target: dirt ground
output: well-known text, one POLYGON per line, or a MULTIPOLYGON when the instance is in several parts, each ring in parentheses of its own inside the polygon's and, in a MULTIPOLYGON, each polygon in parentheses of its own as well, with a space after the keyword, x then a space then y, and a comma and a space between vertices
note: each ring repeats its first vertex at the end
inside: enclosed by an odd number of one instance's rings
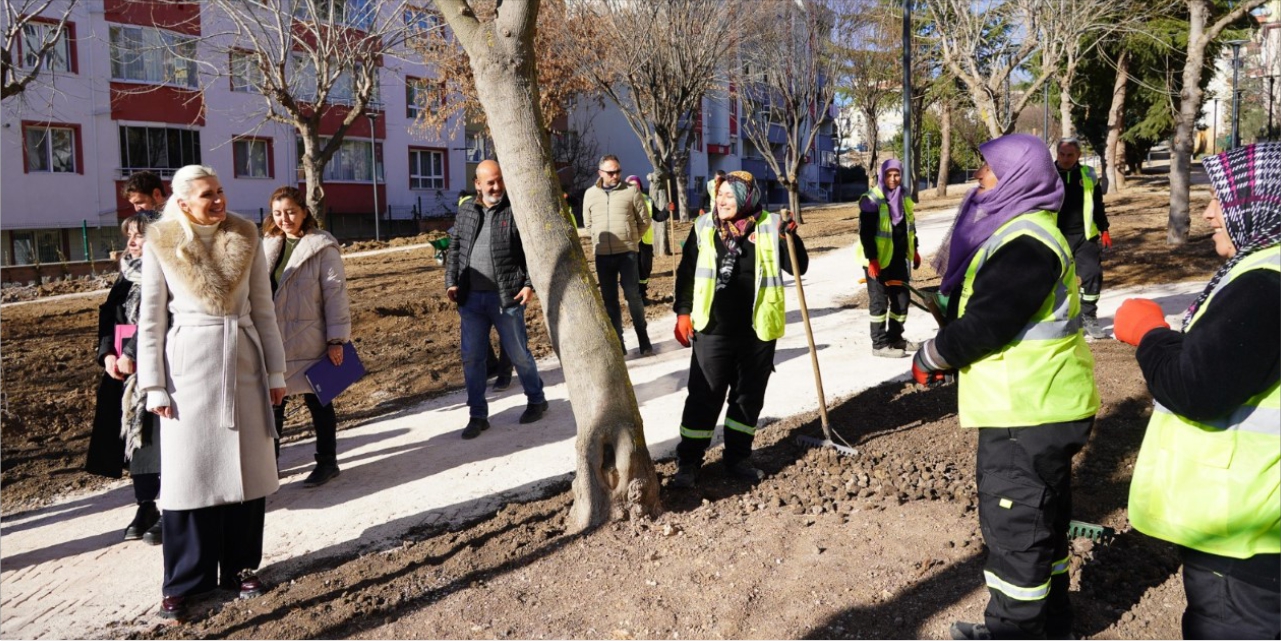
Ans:
MULTIPOLYGON (((146 637, 323 638, 733 638, 944 638, 952 620, 979 620, 986 599, 981 578, 983 547, 974 510, 974 433, 957 427, 954 388, 923 391, 889 383, 832 404, 832 424, 861 449, 858 458, 798 447, 794 435, 818 433, 816 415, 777 419, 758 435, 758 462, 771 476, 757 487, 725 480, 714 461, 698 493, 663 491, 665 513, 653 522, 616 523, 579 536, 564 536, 569 480, 540 498, 447 529, 413 532, 381 551, 328 559, 289 577, 263 571, 273 591, 253 601, 205 600, 198 623, 150 629, 146 637)), ((1176 638, 1183 603, 1176 558, 1170 546, 1129 531, 1124 509, 1130 473, 1149 410, 1149 398, 1129 347, 1111 340, 1092 343, 1102 403, 1092 442, 1076 462, 1076 518, 1117 528, 1118 536, 1105 546, 1079 541, 1072 563, 1078 635, 1102 638, 1176 638)), ((0 328, 4 349, 3 475, 0 508, 6 516, 49 502, 64 493, 100 486, 101 480, 81 472, 99 373, 93 362, 97 298, 79 298, 8 308, 0 328)), ((462 386, 456 313, 443 296, 443 274, 427 248, 348 260, 356 345, 370 373, 337 407, 344 427, 462 386)), ((1189 245, 1172 249, 1164 243, 1166 204, 1159 179, 1108 199, 1116 248, 1105 256, 1106 287, 1207 278, 1218 265, 1206 225, 1195 215, 1189 245)), ((856 210, 849 206, 810 210, 801 232, 812 252, 847 246, 857 233, 856 210)), ((531 348, 539 358, 551 354, 537 303, 529 308, 531 348)), ((650 293, 671 292, 671 260, 656 263, 650 293)), ((922 212, 956 205, 956 197, 923 205, 922 212)), ((1194 189, 1193 212, 1199 212, 1209 193, 1194 189)), ((302 438, 306 425, 290 425, 285 438, 302 438)), ((649 306, 649 317, 667 313, 669 302, 649 306)), ((659 474, 671 475, 675 464, 663 460, 659 474)))

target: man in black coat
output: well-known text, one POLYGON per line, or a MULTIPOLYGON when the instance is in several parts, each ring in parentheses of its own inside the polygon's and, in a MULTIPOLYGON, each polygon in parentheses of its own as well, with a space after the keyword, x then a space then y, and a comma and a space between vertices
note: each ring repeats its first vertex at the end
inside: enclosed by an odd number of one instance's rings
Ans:
POLYGON ((548 407, 535 362, 528 348, 525 315, 526 306, 533 294, 524 251, 498 163, 487 159, 477 167, 475 184, 479 197, 462 203, 453 229, 446 264, 446 292, 449 299, 457 303, 461 319, 461 350, 471 420, 461 434, 464 439, 474 438, 489 427, 486 388, 486 362, 491 327, 497 330, 503 350, 509 354, 528 400, 528 406, 520 418, 520 423, 531 423, 540 419, 548 407))

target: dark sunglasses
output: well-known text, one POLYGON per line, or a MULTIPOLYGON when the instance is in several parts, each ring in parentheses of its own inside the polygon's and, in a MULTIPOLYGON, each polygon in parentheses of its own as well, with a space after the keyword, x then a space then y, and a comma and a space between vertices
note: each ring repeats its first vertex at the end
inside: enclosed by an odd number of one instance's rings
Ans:
POLYGON ((611 171, 600 169, 600 171, 606 175, 611 176, 617 176, 621 174, 621 169, 619 170, 611 171))

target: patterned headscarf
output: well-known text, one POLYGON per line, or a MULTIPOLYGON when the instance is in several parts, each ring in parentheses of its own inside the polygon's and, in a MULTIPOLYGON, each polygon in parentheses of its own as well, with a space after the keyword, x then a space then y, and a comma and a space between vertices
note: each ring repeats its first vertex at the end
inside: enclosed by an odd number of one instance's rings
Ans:
POLYGON ((742 240, 749 232, 763 209, 764 199, 752 175, 745 171, 735 171, 716 181, 715 190, 717 194, 723 184, 728 184, 735 195, 737 210, 735 217, 729 220, 721 220, 716 212, 711 213, 716 224, 717 231, 727 251, 722 258, 718 269, 716 289, 718 291, 726 287, 732 278, 742 246, 742 240))
POLYGON ((1281 143, 1269 142, 1240 147, 1212 156, 1205 157, 1202 161, 1221 206, 1226 232, 1237 250, 1236 254, 1218 270, 1198 299, 1189 307, 1184 317, 1184 331, 1196 312, 1232 268, 1249 255, 1278 244, 1281 240, 1281 143))

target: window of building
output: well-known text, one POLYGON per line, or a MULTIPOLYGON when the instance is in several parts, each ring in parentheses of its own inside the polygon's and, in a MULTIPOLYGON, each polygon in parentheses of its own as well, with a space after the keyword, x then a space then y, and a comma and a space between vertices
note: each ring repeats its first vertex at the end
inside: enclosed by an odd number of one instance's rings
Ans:
POLYGON ((78 140, 74 127, 41 124, 24 125, 24 140, 27 172, 74 173, 78 171, 76 160, 78 140))
POLYGON ((409 155, 410 188, 415 190, 426 189, 443 189, 447 187, 446 181, 445 154, 443 150, 435 149, 416 149, 410 148, 409 155))
POLYGON ((295 3, 295 15, 301 18, 313 18, 319 22, 338 24, 364 30, 368 30, 372 26, 377 13, 377 3, 373 0, 311 0, 295 3))
POLYGON ((122 25, 113 25, 109 27, 110 41, 111 69, 113 79, 161 84, 171 84, 188 87, 197 87, 196 38, 154 28, 122 25))
POLYGON ((73 25, 67 22, 60 31, 58 23, 45 22, 33 20, 23 25, 21 43, 21 60, 24 68, 34 68, 42 57, 44 61, 43 69, 64 72, 75 72, 71 40, 73 25), (44 54, 40 56, 40 50, 49 41, 56 41, 44 54))
POLYGON ((156 127, 121 126, 119 129, 122 178, 138 170, 151 170, 165 177, 172 176, 173 172, 188 164, 201 164, 200 132, 196 130, 156 127))
POLYGON ((264 76, 258 65, 256 53, 241 51, 231 51, 230 56, 231 90, 238 92, 259 92, 264 80, 264 76))
POLYGON ((418 119, 421 110, 426 108, 428 103, 430 88, 426 80, 418 78, 408 78, 406 86, 406 116, 413 119, 418 119))
POLYGON ((234 174, 235 178, 273 178, 272 157, 272 140, 264 138, 242 137, 233 140, 233 154, 234 174))
MULTIPOLYGON (((322 181, 373 182, 371 170, 371 144, 369 140, 344 140, 326 165, 322 178, 322 181)), ((378 144, 375 149, 378 180, 383 181, 383 171, 382 144, 378 144)), ((299 176, 302 177, 301 162, 304 151, 301 139, 297 139, 297 156, 299 160, 299 176)), ((322 146, 328 144, 328 138, 322 138, 320 142, 322 146)))
POLYGON ((57 230, 40 230, 36 231, 12 231, 12 241, 13 245, 12 264, 19 265, 54 263, 60 262, 62 251, 61 232, 57 230))
POLYGON ((411 35, 420 35, 440 27, 441 23, 441 16, 435 12, 425 8, 409 6, 403 12, 404 23, 409 30, 411 35))
MULTIPOLYGON (((310 102, 316 99, 318 88, 318 78, 314 62, 310 56, 294 52, 292 56, 294 70, 290 83, 291 89, 295 96, 304 101, 310 102)), ((326 102, 330 104, 354 104, 357 93, 351 68, 341 71, 329 86, 326 102)), ((380 84, 375 74, 375 81, 372 85, 368 105, 378 105, 380 98, 380 84)), ((355 75, 363 74, 364 65, 356 65, 355 75)))

